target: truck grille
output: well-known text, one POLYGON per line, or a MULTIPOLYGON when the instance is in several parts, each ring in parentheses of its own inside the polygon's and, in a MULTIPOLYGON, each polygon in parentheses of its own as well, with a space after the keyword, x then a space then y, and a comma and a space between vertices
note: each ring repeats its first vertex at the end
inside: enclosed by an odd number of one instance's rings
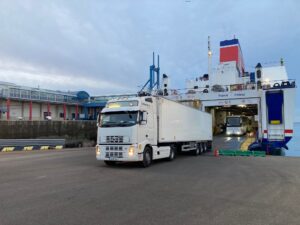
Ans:
POLYGON ((106 136, 106 143, 123 143, 123 136, 106 136))
POLYGON ((122 146, 106 146, 105 151, 106 149, 105 153, 105 157, 108 158, 123 158, 123 151, 122 146))

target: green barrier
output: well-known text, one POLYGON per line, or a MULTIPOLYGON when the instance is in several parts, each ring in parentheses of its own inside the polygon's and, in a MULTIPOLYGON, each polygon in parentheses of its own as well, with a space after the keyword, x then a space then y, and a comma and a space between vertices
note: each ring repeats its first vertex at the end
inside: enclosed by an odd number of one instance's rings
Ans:
POLYGON ((266 156, 266 152, 264 151, 251 151, 253 152, 253 156, 258 156, 265 157, 266 156))
POLYGON ((265 157, 266 155, 265 151, 249 151, 233 150, 218 150, 218 155, 229 156, 254 156, 265 157))

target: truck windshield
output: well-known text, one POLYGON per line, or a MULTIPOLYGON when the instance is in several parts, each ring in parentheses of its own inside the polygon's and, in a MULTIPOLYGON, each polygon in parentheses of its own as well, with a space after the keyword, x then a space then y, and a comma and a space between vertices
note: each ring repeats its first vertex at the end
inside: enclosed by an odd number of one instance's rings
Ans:
POLYGON ((228 117, 227 120, 227 127, 240 127, 241 125, 241 118, 239 117, 228 117))
POLYGON ((105 113, 101 114, 100 125, 100 127, 123 127, 132 126, 136 124, 137 122, 137 118, 138 112, 136 111, 125 111, 123 112, 113 112, 105 113))

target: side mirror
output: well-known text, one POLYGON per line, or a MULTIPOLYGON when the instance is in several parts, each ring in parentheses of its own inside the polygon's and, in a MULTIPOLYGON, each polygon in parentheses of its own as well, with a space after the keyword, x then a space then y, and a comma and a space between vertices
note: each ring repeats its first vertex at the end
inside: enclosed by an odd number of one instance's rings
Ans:
POLYGON ((97 127, 99 127, 101 123, 101 114, 99 113, 97 117, 97 127))
POLYGON ((147 113, 148 112, 144 111, 140 113, 140 123, 141 125, 145 125, 147 122, 147 113))

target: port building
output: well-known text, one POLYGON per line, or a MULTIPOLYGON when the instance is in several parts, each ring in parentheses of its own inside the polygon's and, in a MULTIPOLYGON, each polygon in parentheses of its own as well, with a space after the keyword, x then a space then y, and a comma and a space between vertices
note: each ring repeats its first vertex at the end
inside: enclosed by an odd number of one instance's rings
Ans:
POLYGON ((0 81, 0 120, 26 120, 30 121, 43 120, 95 120, 98 114, 109 99, 120 97, 126 97, 134 96, 133 94, 117 95, 94 96, 90 96, 88 92, 82 90, 80 91, 64 91, 44 89, 31 87, 21 86, 13 83, 3 82, 0 81))

